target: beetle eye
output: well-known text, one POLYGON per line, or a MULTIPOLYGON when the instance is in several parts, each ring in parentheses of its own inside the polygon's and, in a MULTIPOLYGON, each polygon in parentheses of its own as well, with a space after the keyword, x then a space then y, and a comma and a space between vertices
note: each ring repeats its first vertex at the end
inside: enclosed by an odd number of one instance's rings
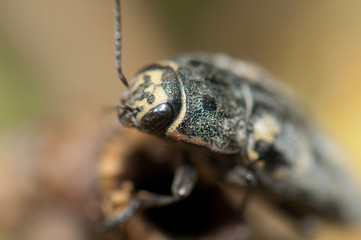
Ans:
POLYGON ((140 123, 140 127, 147 132, 156 134, 161 135, 165 133, 168 126, 172 118, 174 112, 172 106, 168 103, 164 103, 157 106, 152 109, 146 114, 144 116, 141 120, 140 123))

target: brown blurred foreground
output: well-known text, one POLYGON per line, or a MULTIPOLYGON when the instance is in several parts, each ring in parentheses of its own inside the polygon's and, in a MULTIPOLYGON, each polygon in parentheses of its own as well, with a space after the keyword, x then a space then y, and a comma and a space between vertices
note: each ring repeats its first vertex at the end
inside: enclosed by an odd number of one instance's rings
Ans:
MULTIPOLYGON (((256 197, 252 197, 244 219, 239 213, 236 207, 242 199, 242 189, 223 188, 213 182, 212 176, 207 169, 201 168, 199 181, 194 192, 187 201, 173 206, 138 212, 119 229, 104 233, 98 231, 101 207, 109 214, 113 210, 100 201, 99 186, 103 187, 102 192, 113 201, 121 203, 127 201, 116 188, 121 189, 120 179, 112 176, 122 176, 133 181, 140 188, 156 189, 169 188, 174 168, 177 163, 177 146, 170 144, 133 130, 121 129, 115 119, 111 122, 99 119, 94 115, 79 113, 73 115, 72 119, 49 119, 36 127, 22 139, 23 145, 17 145, 21 151, 17 154, 27 161, 28 166, 23 162, 5 160, 1 169, 1 186, 0 205, 2 210, 0 215, 1 239, 57 240, 108 239, 182 239, 186 236, 194 236, 190 239, 247 239, 240 236, 247 236, 251 232, 255 239, 303 239, 296 232, 291 222, 286 218, 256 197)), ((361 230, 350 229, 321 222, 318 233, 314 239, 359 239, 361 230)), ((196 160, 202 163, 203 154, 195 155, 196 160)))

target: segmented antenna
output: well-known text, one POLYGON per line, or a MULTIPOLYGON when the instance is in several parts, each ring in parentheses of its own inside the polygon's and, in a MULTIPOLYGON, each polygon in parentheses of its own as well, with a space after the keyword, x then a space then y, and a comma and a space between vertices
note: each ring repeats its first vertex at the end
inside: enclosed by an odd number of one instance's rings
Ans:
POLYGON ((121 62, 121 48, 122 44, 121 42, 122 38, 121 27, 121 13, 120 0, 115 0, 115 15, 116 19, 115 30, 115 54, 117 69, 119 78, 124 85, 128 88, 129 88, 128 82, 127 81, 122 71, 121 62))

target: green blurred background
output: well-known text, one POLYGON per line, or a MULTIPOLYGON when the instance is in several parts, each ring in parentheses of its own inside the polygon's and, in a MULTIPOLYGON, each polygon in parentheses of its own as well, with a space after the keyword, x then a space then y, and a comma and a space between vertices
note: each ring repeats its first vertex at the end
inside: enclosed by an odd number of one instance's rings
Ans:
MULTIPOLYGON (((181 52, 197 50, 211 52, 225 52, 239 58, 245 58, 259 63, 275 75, 295 88, 310 106, 310 110, 332 135, 336 137, 356 159, 361 159, 361 57, 361 1, 354 0, 294 1, 284 0, 240 1, 192 0, 180 1, 158 0, 129 0, 123 1, 123 68, 129 79, 140 67, 158 60, 167 58, 181 52)), ((12 159, 17 159, 22 146, 23 134, 27 134, 46 119, 65 119, 71 123, 77 114, 98 112, 105 106, 115 106, 124 89, 117 78, 114 61, 113 34, 114 27, 113 10, 113 1, 77 0, 50 1, 45 0, 0 0, 0 164, 6 165, 12 159)), ((361 160, 351 163, 357 167, 355 173, 361 173, 361 160)))

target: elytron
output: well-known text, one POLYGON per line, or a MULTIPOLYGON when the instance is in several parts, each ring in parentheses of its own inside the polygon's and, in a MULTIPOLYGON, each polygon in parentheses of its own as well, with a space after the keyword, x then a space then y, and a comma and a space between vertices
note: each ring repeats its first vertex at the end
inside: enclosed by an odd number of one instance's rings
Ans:
MULTIPOLYGON (((118 118, 123 125, 178 143, 183 143, 187 152, 187 145, 203 148, 218 154, 220 162, 229 161, 229 167, 222 179, 226 182, 244 187, 246 185, 262 193, 265 199, 273 203, 280 204, 296 209, 301 209, 305 214, 314 213, 338 222, 347 223, 359 220, 361 216, 361 209, 356 187, 342 167, 344 156, 338 152, 337 147, 315 127, 290 90, 272 77, 260 67, 252 63, 236 59, 224 54, 186 53, 167 60, 161 61, 144 68, 133 78, 118 107, 118 118)), ((197 170, 185 158, 184 164, 180 165, 175 173, 172 188, 172 195, 166 196, 151 193, 133 198, 129 205, 113 222, 123 222, 141 206, 145 207, 170 204, 188 196, 191 192, 197 179, 197 170)), ((117 58, 119 74, 122 82, 128 86, 120 66, 120 18, 119 1, 116 1, 118 10, 117 19, 117 58)))

